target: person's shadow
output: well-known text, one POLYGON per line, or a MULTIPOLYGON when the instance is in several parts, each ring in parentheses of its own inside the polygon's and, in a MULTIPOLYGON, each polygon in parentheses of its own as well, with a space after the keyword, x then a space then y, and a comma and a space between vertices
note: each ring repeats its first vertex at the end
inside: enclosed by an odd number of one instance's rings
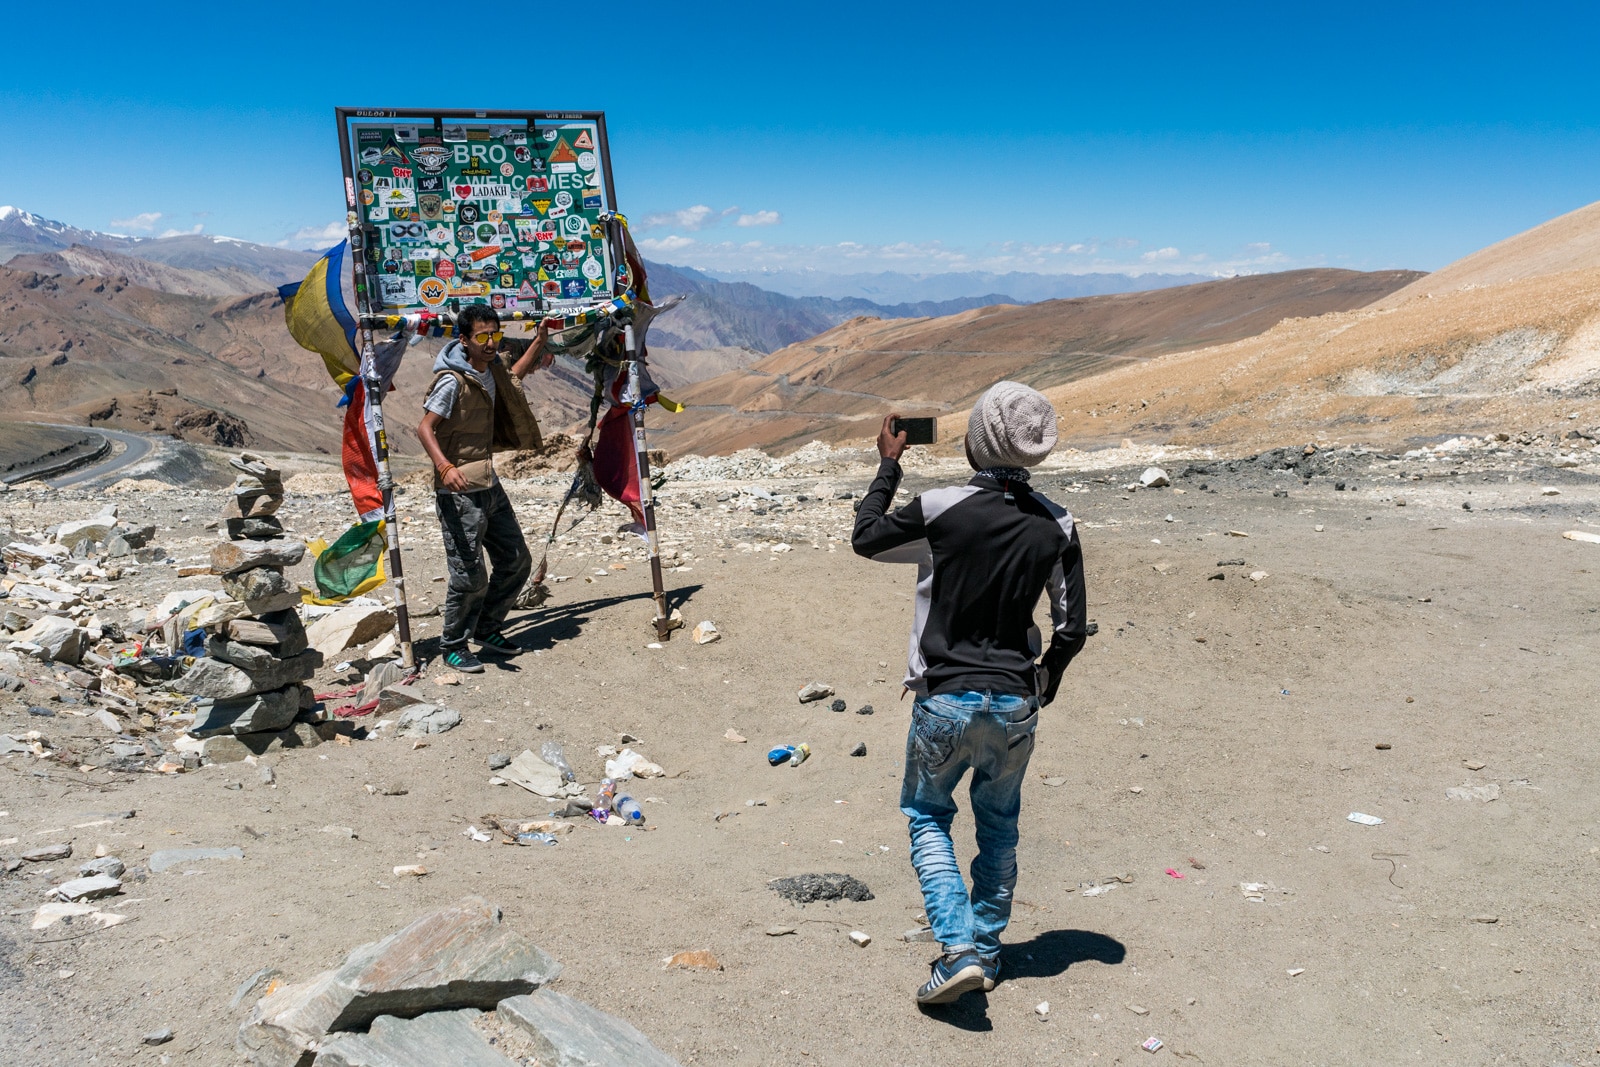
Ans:
MULTIPOLYGON (((1012 979, 1050 977, 1064 973, 1072 964, 1092 961, 1110 965, 1121 964, 1126 956, 1126 946, 1118 940, 1100 933, 1078 930, 1052 930, 1040 934, 1029 941, 1002 946, 1000 984, 1012 979)), ((987 1032, 993 1028, 987 1014, 988 1003, 986 993, 967 994, 951 1004, 922 1006, 923 1013, 958 1028, 975 1032, 987 1032)))
MULTIPOLYGON (((652 595, 648 590, 636 593, 557 604, 552 603, 538 609, 522 612, 515 609, 502 631, 522 652, 551 649, 557 641, 570 640, 579 636, 597 611, 632 602, 651 603, 652 595)), ((703 585, 690 585, 667 591, 669 608, 680 607, 702 589, 703 585)), ((513 658, 494 658, 481 656, 486 668, 515 673, 520 669, 513 658)), ((416 643, 418 658, 432 658, 437 655, 439 637, 429 637, 416 643)), ((650 616, 641 615, 639 626, 641 632, 650 633, 650 616)))

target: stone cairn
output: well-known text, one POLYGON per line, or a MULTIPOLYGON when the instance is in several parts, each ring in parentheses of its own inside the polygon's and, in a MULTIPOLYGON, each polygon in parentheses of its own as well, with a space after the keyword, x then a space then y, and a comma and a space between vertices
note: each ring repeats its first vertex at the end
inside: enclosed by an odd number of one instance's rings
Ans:
POLYGON ((284 538, 282 524, 275 514, 284 500, 281 473, 248 451, 230 462, 240 471, 221 516, 228 540, 213 548, 211 566, 231 600, 215 604, 195 619, 207 632, 206 654, 172 685, 176 691, 204 699, 188 732, 196 738, 237 738, 247 746, 265 748, 269 738, 290 727, 299 719, 310 721, 316 700, 312 689, 304 684, 322 663, 322 654, 311 648, 296 608, 302 598, 297 586, 286 578, 284 569, 300 563, 307 551, 301 542, 284 538))

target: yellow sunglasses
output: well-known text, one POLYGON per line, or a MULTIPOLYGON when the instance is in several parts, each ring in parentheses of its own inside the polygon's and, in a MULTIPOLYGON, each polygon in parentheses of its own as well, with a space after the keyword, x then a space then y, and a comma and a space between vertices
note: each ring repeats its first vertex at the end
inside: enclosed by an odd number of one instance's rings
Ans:
POLYGON ((499 343, 504 337, 503 331, 488 331, 486 330, 477 332, 471 335, 471 339, 476 343, 480 345, 485 345, 491 343, 499 343))

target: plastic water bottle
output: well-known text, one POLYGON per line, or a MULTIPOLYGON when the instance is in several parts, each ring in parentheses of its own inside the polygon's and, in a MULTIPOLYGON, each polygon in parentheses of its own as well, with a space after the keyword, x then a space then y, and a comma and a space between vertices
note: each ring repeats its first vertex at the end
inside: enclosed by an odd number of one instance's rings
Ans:
POLYGON ((798 766, 810 757, 811 751, 808 744, 802 743, 795 746, 793 752, 789 758, 789 762, 791 766, 798 766))
POLYGON ((601 780, 598 796, 595 802, 593 810, 597 813, 603 813, 611 811, 616 789, 615 783, 611 778, 601 780))
POLYGON ((644 816, 638 804, 631 796, 623 795, 616 798, 614 804, 614 809, 616 813, 628 822, 635 825, 642 824, 644 820, 644 816))
POLYGON ((565 757, 563 747, 559 742, 550 741, 543 744, 540 751, 540 756, 544 761, 557 769, 565 782, 575 782, 578 778, 565 757))
POLYGON ((555 845, 559 842, 555 835, 545 832, 530 831, 517 834, 515 838, 518 845, 555 845))

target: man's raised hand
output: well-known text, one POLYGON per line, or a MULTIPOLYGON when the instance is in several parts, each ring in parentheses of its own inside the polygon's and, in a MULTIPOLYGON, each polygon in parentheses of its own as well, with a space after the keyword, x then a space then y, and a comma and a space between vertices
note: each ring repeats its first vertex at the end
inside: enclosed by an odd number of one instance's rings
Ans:
POLYGON ((897 433, 894 432, 894 425, 899 416, 894 413, 885 416, 877 441, 877 446, 880 457, 899 461, 906 447, 906 434, 903 430, 897 433))

